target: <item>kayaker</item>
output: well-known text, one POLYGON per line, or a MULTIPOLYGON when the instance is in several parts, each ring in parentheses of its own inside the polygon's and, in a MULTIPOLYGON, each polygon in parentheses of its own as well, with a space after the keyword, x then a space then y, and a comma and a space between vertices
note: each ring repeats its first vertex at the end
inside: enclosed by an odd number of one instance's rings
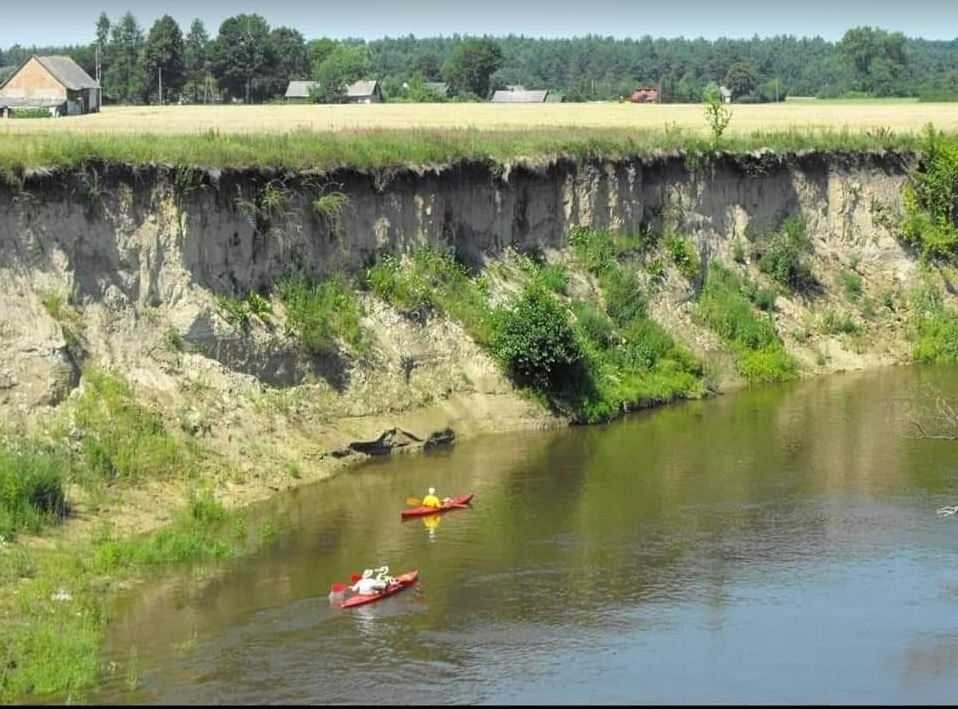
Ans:
POLYGON ((426 507, 436 508, 440 508, 442 506, 442 502, 435 495, 435 488, 430 487, 427 495, 423 498, 422 505, 426 507))
MULTIPOLYGON (((377 572, 381 570, 366 569, 362 574, 361 579, 349 588, 355 593, 365 595, 371 595, 385 591, 389 584, 389 581, 384 579, 377 572)), ((388 567, 384 567, 388 573, 388 567)))

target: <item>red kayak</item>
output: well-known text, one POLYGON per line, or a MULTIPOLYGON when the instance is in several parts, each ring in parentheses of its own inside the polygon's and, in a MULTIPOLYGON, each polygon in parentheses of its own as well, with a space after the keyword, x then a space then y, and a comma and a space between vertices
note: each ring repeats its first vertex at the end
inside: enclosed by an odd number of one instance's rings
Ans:
POLYGON ((442 513, 452 509, 467 508, 475 494, 470 494, 453 498, 450 498, 449 502, 438 508, 423 506, 404 510, 400 513, 403 519, 411 517, 423 516, 442 513))
POLYGON ((418 576, 418 570, 415 570, 396 577, 394 582, 382 592, 374 594, 357 594, 347 599, 340 604, 340 608, 349 608, 372 603, 394 594, 416 583, 418 576))

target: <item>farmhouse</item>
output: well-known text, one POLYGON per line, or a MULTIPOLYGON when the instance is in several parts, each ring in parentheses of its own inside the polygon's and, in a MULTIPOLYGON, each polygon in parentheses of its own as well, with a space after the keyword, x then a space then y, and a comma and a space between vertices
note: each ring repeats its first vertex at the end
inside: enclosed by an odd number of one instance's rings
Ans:
POLYGON ((719 89, 720 93, 723 103, 732 103, 732 91, 723 85, 719 89))
POLYGON ((632 92, 630 99, 632 103, 654 103, 658 102, 658 90, 653 87, 642 87, 632 92))
POLYGON ((491 100, 492 103, 546 103, 549 92, 546 90, 514 90, 497 90, 494 94, 491 100))
POLYGON ((86 114, 99 111, 100 103, 99 84, 93 79, 72 59, 66 56, 38 56, 34 55, 21 64, 9 77, 0 84, 0 113, 6 117, 11 110, 26 109, 48 109, 54 116, 86 114))
MULTIPOLYGON (((360 80, 346 87, 346 98, 348 103, 382 103, 383 97, 380 82, 376 80, 360 80)), ((287 102, 296 103, 303 103, 312 101, 311 91, 319 87, 319 82, 313 81, 290 81, 285 96, 287 102)))

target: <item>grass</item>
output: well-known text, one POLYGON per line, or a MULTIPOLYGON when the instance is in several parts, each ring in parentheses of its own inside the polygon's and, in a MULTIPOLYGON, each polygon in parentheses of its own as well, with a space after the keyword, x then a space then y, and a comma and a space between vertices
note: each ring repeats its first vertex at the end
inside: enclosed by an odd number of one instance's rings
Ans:
MULTIPOLYGON (((473 339, 481 345, 489 345, 493 335, 487 284, 483 278, 472 276, 464 265, 457 261, 453 253, 434 247, 424 247, 401 260, 387 253, 366 271, 366 285, 377 295, 407 315, 418 318, 428 317, 432 312, 444 312, 462 324, 473 339)), ((554 285, 559 283, 561 276, 557 271, 543 277, 554 285)))
POLYGON ((286 308, 288 326, 299 337, 307 351, 316 354, 328 354, 336 352, 341 341, 356 352, 365 352, 369 345, 369 339, 361 324, 363 313, 362 306, 349 282, 341 273, 318 283, 300 274, 295 274, 287 277, 278 284, 277 291, 286 308))
MULTIPOLYGON (((292 126, 284 132, 266 132, 267 123, 249 127, 250 132, 232 133, 215 126, 205 133, 185 127, 180 133, 166 133, 145 123, 131 126, 129 131, 110 133, 73 131, 70 126, 81 127, 82 123, 69 124, 64 131, 39 131, 39 124, 20 120, 35 129, 33 133, 0 127, 0 171, 13 183, 28 168, 76 168, 102 162, 148 165, 161 164, 215 168, 280 168, 326 172, 346 165, 364 170, 417 165, 448 164, 467 159, 500 163, 518 160, 535 160, 562 155, 580 159, 592 157, 615 158, 646 155, 659 151, 680 149, 706 157, 715 149, 707 137, 693 129, 664 131, 660 124, 643 129, 635 125, 625 128, 539 126, 505 130, 404 128, 328 131, 299 130, 292 126)), ((910 133, 877 136, 850 129, 785 128, 776 132, 758 127, 752 131, 724 136, 720 148, 732 152, 747 152, 767 148, 780 153, 804 150, 918 150, 921 140, 910 133)), ((322 205, 327 212, 337 205, 322 205)), ((49 124, 59 126, 68 122, 59 121, 49 124)), ((702 120, 696 108, 696 123, 702 120)))
POLYGON ((17 449, 8 444, 0 444, 0 537, 9 540, 19 531, 37 533, 47 524, 59 521, 67 512, 65 490, 65 473, 70 469, 70 462, 64 452, 51 447, 24 442, 17 449))
POLYGON ((248 535, 244 516, 229 513, 208 494, 193 494, 169 526, 153 533, 120 540, 106 532, 90 543, 76 543, 69 547, 29 548, 6 544, 0 551, 0 582, 16 585, 16 590, 0 597, 0 701, 10 702, 53 694, 65 697, 67 702, 84 699, 84 691, 93 687, 100 676, 100 648, 107 620, 107 591, 112 583, 158 565, 224 559, 265 541, 248 535))
POLYGON ((915 313, 916 342, 913 353, 916 360, 920 362, 939 363, 958 363, 958 315, 945 308, 939 291, 927 282, 914 289, 911 298, 915 313))
POLYGON ((763 235, 756 240, 755 255, 758 261, 760 270, 776 282, 794 292, 803 293, 815 287, 817 283, 807 263, 807 257, 811 252, 811 242, 807 235, 804 222, 798 217, 789 217, 777 231, 763 235))
POLYGON ((84 390, 75 405, 74 422, 80 435, 80 459, 75 467, 83 481, 94 483, 118 480, 132 481, 169 476, 189 467, 195 458, 195 451, 188 443, 180 441, 166 429, 163 416, 138 403, 133 389, 125 380, 104 370, 91 369, 85 372, 84 390))
POLYGON ((736 365, 740 374, 750 383, 767 383, 787 380, 795 376, 797 366, 794 360, 785 350, 770 317, 757 315, 746 293, 746 286, 736 274, 717 263, 712 263, 699 302, 699 311, 708 326, 730 345, 736 356, 736 365))
POLYGON ((863 293, 863 282, 861 276, 856 273, 849 271, 842 271, 839 275, 839 282, 842 290, 849 301, 854 303, 859 301, 862 297, 863 293))

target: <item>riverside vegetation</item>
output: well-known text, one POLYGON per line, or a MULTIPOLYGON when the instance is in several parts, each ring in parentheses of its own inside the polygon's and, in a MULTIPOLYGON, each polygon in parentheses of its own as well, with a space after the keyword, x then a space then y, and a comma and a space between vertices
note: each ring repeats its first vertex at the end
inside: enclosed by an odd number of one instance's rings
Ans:
MULTIPOLYGON (((789 349, 820 334, 857 341, 881 318, 900 311, 911 319, 914 359, 933 362, 958 362, 958 317, 949 307, 936 277, 951 270, 958 255, 958 147, 954 139, 930 130, 924 140, 923 161, 909 184, 899 234, 921 259, 921 280, 910 293, 877 292, 849 264, 835 279, 840 302, 828 301, 800 333, 781 330, 780 298, 813 303, 829 285, 812 266, 813 245, 802 221, 794 217, 732 246, 728 257, 705 258, 676 218, 633 234, 577 227, 568 234, 568 248, 555 253, 508 253, 481 269, 434 245, 401 255, 381 254, 360 274, 337 273, 318 282, 294 271, 267 290, 220 298, 220 312, 242 335, 254 320, 282 323, 307 352, 365 357, 373 339, 364 322, 370 303, 386 304, 410 323, 449 318, 492 357, 516 385, 556 413, 578 423, 606 421, 625 412, 672 401, 705 396, 715 388, 709 365, 685 342, 677 341, 656 317, 653 305, 664 287, 678 289, 691 304, 691 318, 726 346, 739 376, 747 383, 779 382, 798 376, 803 367, 789 349)), ((87 364, 80 389, 38 430, 6 429, 0 447, 0 614, 0 695, 5 701, 53 693, 79 699, 102 671, 97 652, 107 618, 106 591, 164 563, 223 559, 268 541, 270 529, 250 529, 245 514, 227 511, 205 484, 211 473, 225 464, 198 439, 173 426, 158 410, 139 401, 136 389, 117 372, 87 364), (189 493, 167 527, 145 535, 124 537, 105 524, 91 538, 64 544, 41 543, 69 514, 77 498, 92 509, 124 487, 174 476, 187 478, 189 493)), ((42 305, 77 342, 84 324, 65 297, 50 293, 42 305)), ((173 351, 183 345, 174 332, 166 342, 173 351)), ((63 165, 86 154, 63 154, 63 165)))

